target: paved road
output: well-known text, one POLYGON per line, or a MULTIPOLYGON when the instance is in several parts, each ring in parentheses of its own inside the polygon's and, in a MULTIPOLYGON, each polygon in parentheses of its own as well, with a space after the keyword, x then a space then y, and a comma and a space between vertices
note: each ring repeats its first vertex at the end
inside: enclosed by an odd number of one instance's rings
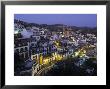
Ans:
MULTIPOLYGON (((36 73, 35 76, 40 76, 41 74, 42 73, 46 71, 47 71, 52 68, 55 63, 53 63, 53 64, 47 67, 45 67, 36 73)), ((64 60, 68 59, 66 58, 62 59, 64 60)))
POLYGON ((51 68, 52 68, 54 64, 53 64, 49 66, 44 68, 39 71, 37 71, 39 72, 35 74, 35 76, 42 75, 40 74, 46 70, 47 71, 51 68))

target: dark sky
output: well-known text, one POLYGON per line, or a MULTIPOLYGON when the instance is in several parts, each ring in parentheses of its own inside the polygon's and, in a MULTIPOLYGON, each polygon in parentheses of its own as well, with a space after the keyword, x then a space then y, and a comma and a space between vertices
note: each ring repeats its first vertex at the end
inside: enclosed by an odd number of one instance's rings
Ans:
POLYGON ((97 25, 97 15, 95 14, 15 14, 14 17, 14 19, 18 19, 24 21, 32 23, 45 24, 63 24, 71 26, 75 26, 84 27, 84 26, 91 27, 96 27, 97 25))

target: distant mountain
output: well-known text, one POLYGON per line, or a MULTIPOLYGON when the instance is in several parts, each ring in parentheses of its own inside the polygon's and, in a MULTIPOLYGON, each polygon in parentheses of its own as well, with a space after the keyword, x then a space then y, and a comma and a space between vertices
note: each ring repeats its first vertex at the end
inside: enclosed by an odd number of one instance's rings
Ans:
POLYGON ((80 29, 80 32, 86 33, 90 32, 88 33, 95 33, 96 35, 97 31, 97 27, 92 27, 94 28, 88 27, 84 27, 70 26, 62 24, 55 24, 51 25, 45 24, 41 24, 33 23, 29 23, 22 21, 14 19, 14 23, 19 23, 25 27, 26 29, 26 27, 30 27, 35 26, 35 27, 48 29, 50 31, 62 31, 63 27, 68 28, 70 28, 75 31, 79 31, 80 29))

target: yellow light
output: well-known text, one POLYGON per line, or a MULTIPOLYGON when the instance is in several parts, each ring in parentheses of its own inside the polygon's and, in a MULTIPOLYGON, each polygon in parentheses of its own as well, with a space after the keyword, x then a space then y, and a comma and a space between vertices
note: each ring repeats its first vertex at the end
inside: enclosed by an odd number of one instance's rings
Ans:
POLYGON ((57 53, 56 60, 61 60, 62 58, 62 56, 58 54, 57 53))
POLYGON ((51 59, 55 60, 55 56, 51 59))
POLYGON ((53 56, 56 54, 52 53, 53 56))
POLYGON ((56 41, 54 42, 57 47, 59 47, 59 42, 56 41))
POLYGON ((49 63, 49 59, 44 59, 43 62, 43 64, 48 64, 49 63))
POLYGON ((40 57, 40 64, 42 64, 43 58, 42 54, 40 57))
POLYGON ((75 56, 78 56, 79 54, 79 52, 75 52, 75 56))
POLYGON ((85 55, 85 54, 81 54, 80 57, 86 56, 85 55))
POLYGON ((86 53, 86 50, 83 50, 83 53, 86 53))

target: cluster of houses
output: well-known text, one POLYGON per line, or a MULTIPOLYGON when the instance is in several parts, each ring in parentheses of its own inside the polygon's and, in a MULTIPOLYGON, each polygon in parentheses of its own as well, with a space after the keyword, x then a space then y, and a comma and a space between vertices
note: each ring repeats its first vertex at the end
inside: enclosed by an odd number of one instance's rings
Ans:
MULTIPOLYGON (((22 21, 16 20, 14 24, 14 53, 17 54, 18 54, 19 58, 25 62, 25 65, 29 65, 27 66, 30 67, 32 76, 44 67, 44 65, 48 65, 60 60, 67 58, 69 56, 74 55, 75 57, 75 52, 82 50, 82 49, 86 51, 85 53, 83 52, 86 56, 96 56, 96 39, 97 41, 96 35, 92 34, 87 34, 85 35, 79 32, 79 29, 78 31, 74 31, 74 30, 67 26, 62 26, 62 30, 56 31, 51 31, 51 29, 47 29, 42 27, 43 28, 33 25, 29 26, 28 24, 22 21), (91 48, 90 50, 87 50, 87 48, 88 46, 88 49, 91 48)), ((15 60, 17 59, 15 58, 14 58, 15 60)), ((82 55, 81 53, 80 56, 82 55)), ((24 68, 25 70, 25 67, 24 68)), ((15 71, 16 73, 16 70, 15 71)))

